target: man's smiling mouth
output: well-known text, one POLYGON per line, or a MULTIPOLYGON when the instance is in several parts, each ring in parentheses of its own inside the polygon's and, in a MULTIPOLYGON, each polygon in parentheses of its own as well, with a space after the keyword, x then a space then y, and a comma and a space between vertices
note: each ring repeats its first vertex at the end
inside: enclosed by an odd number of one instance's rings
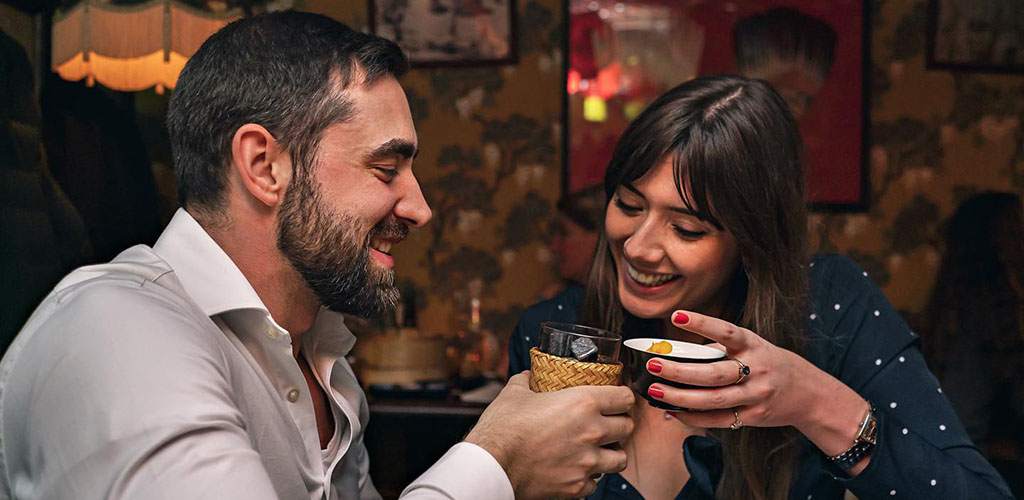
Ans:
POLYGON ((386 255, 390 255, 391 248, 394 243, 392 241, 373 239, 370 243, 370 247, 375 250, 386 255))

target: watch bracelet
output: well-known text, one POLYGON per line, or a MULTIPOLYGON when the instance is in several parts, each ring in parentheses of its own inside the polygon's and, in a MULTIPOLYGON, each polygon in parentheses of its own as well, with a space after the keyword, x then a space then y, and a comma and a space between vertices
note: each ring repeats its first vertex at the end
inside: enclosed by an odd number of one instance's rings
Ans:
POLYGON ((877 438, 877 419, 875 416, 876 409, 872 403, 868 402, 869 408, 860 426, 857 437, 851 447, 838 455, 831 457, 827 457, 830 462, 841 469, 845 470, 855 465, 871 453, 875 445, 877 438), (874 427, 871 437, 874 441, 866 440, 865 433, 871 426, 873 420, 875 428, 874 427))
POLYGON ((853 445, 851 448, 837 456, 828 458, 832 463, 843 470, 851 468, 871 453, 875 444, 865 441, 860 441, 853 445))

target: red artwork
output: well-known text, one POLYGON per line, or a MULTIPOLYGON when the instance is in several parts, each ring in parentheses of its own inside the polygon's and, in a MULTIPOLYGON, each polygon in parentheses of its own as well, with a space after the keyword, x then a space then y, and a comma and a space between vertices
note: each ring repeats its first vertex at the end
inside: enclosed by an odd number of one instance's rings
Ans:
POLYGON ((787 101, 799 121, 808 156, 807 195, 816 209, 865 209, 867 187, 863 155, 865 112, 864 90, 865 44, 865 14, 862 0, 631 1, 571 1, 569 92, 569 169, 566 189, 570 192, 601 181, 616 138, 635 115, 658 94, 697 74, 738 73, 770 81, 787 101), (618 86, 601 80, 602 73, 618 71, 618 86))

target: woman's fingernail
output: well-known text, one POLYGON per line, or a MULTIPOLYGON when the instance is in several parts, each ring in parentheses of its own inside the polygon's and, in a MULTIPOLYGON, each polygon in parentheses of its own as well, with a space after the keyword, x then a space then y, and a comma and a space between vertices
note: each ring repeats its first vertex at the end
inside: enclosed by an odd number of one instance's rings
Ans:
POLYGON ((658 398, 664 397, 664 393, 662 389, 656 386, 650 386, 648 390, 648 394, 653 397, 658 398))
POLYGON ((687 324, 689 321, 689 317, 685 313, 681 311, 676 311, 672 317, 672 321, 677 324, 687 324))
POLYGON ((653 359, 648 362, 647 368, 650 373, 656 374, 661 372, 663 368, 661 362, 656 359, 653 359))

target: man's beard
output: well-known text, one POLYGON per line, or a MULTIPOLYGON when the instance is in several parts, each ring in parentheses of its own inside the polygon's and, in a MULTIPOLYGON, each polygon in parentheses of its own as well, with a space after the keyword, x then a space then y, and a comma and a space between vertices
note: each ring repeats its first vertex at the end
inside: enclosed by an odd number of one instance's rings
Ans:
POLYGON ((322 201, 319 190, 315 190, 310 179, 296 178, 290 189, 286 192, 279 216, 277 245, 319 300, 328 309, 361 317, 372 317, 393 309, 399 300, 399 291, 396 285, 394 271, 371 264, 369 256, 369 241, 375 237, 398 241, 406 238, 409 228, 390 215, 370 230, 365 240, 358 237, 358 220, 351 215, 338 213, 326 206, 322 201))

